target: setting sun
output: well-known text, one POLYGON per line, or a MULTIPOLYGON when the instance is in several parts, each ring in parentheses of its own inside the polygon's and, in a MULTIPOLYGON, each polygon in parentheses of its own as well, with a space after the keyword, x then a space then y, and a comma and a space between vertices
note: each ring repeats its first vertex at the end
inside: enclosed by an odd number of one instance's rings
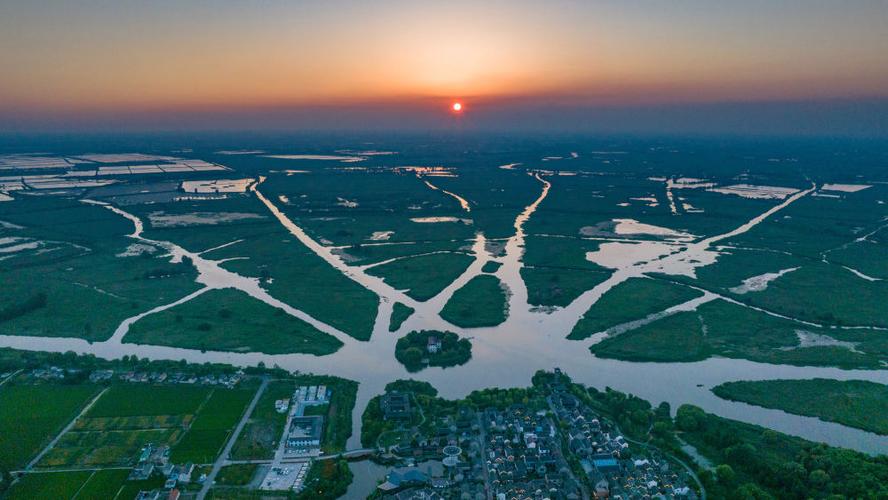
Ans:
POLYGON ((454 102, 451 107, 452 111, 457 112, 461 112, 463 107, 461 103, 459 102, 454 102))

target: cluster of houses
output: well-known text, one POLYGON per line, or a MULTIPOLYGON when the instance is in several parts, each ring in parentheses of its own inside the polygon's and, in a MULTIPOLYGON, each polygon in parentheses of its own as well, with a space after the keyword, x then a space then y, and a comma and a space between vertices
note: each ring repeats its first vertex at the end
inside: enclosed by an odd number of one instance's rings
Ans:
POLYGON ((80 370, 76 369, 65 369, 54 366, 50 366, 48 367, 37 368, 30 371, 27 376, 34 379, 43 380, 64 380, 67 376, 80 373, 80 370))
POLYGON ((503 500, 517 499, 550 500, 587 498, 638 499, 696 499, 697 495, 688 485, 686 473, 653 450, 629 449, 629 444, 610 422, 602 418, 556 379, 542 388, 544 393, 525 404, 514 404, 503 409, 490 407, 483 410, 461 405, 441 415, 425 415, 434 425, 407 426, 416 410, 409 392, 388 392, 381 398, 380 405, 386 420, 398 420, 405 423, 401 442, 385 450, 402 466, 391 470, 376 491, 379 498, 398 500, 490 499, 503 500))
MULTIPOLYGON (((117 378, 122 381, 133 383, 151 383, 158 384, 162 383, 179 384, 206 385, 220 386, 232 388, 239 384, 244 377, 244 373, 240 371, 229 374, 210 374, 200 376, 188 373, 180 372, 170 373, 158 371, 145 372, 141 371, 119 371, 111 369, 104 369, 91 371, 88 378, 90 382, 97 383, 108 381, 117 378)), ((62 368, 55 366, 47 366, 33 369, 23 375, 27 377, 43 381, 63 380, 68 377, 81 374, 83 370, 75 368, 62 368)), ((0 376, 0 381, 5 377, 0 376)))
POLYGON ((611 498, 618 499, 671 498, 696 499, 696 493, 687 486, 686 477, 660 456, 638 456, 638 450, 633 454, 628 453, 629 446, 624 437, 575 396, 556 383, 552 385, 549 399, 557 419, 566 426, 570 453, 578 459, 593 489, 590 493, 594 498, 611 498))
POLYGON ((534 411, 524 405, 515 404, 502 411, 490 408, 484 411, 483 419, 486 435, 484 454, 492 494, 499 499, 521 498, 536 499, 568 499, 581 498, 580 485, 573 475, 566 460, 562 455, 560 437, 557 428, 544 410, 534 411))
POLYGON ((203 483, 206 479, 206 474, 201 474, 200 478, 194 478, 195 470, 195 465, 189 462, 183 465, 174 464, 170 462, 170 446, 155 446, 149 443, 140 450, 138 459, 128 478, 129 480, 138 481, 149 479, 156 474, 160 474, 166 479, 162 489, 158 489, 146 491, 140 491, 136 499, 143 500, 177 499, 180 494, 179 486, 194 482, 203 483))
MULTIPOLYGON (((425 428, 431 430, 409 437, 406 433, 400 443, 387 450, 408 467, 394 468, 387 476, 385 481, 377 487, 381 497, 400 500, 415 499, 443 499, 447 498, 486 499, 485 473, 483 461, 480 427, 476 412, 468 406, 461 406, 452 414, 437 416, 428 415, 434 425, 425 428)), ((412 412, 409 392, 391 392, 384 395, 381 405, 387 419, 409 420, 412 412)))
MULTIPOLYGON (((492 408, 476 411, 472 407, 462 405, 445 415, 433 416, 433 426, 425 425, 403 435, 403 441, 387 450, 403 464, 419 466, 393 469, 378 488, 381 498, 400 500, 425 499, 540 499, 561 499, 582 498, 582 492, 561 452, 560 436, 547 411, 534 410, 518 403, 503 410, 492 408)), ((409 420, 411 415, 410 394, 403 392, 389 392, 382 397, 380 404, 386 419, 409 420)))
POLYGON ((188 373, 179 372, 171 373, 154 371, 150 372, 129 371, 119 372, 109 370, 97 370, 92 372, 89 377, 90 381, 96 383, 111 380, 116 376, 121 381, 133 383, 150 383, 159 384, 163 383, 176 384, 203 385, 221 386, 231 388, 237 386, 244 377, 244 373, 240 371, 230 374, 211 374, 200 376, 188 373))

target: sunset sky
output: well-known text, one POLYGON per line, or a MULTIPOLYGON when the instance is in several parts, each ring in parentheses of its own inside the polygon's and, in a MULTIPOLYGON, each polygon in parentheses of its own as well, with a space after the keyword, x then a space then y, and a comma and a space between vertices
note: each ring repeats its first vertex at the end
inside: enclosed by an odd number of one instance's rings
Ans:
MULTIPOLYGON (((261 1, 0 1, 0 129, 34 129, 126 121, 150 127, 212 125, 213 117, 243 117, 250 124, 300 123, 310 117, 336 116, 336 124, 360 126, 375 116, 384 121, 400 114, 446 120, 448 105, 457 98, 466 103, 466 120, 476 111, 495 124, 495 117, 541 109, 574 111, 585 109, 681 110, 712 109, 736 102, 777 103, 787 106, 840 107, 846 115, 859 102, 882 102, 888 95, 888 1, 699 1, 579 2, 261 1), (349 112, 365 117, 349 123, 349 112)), ((862 120, 872 120, 865 106, 858 106, 862 120)))

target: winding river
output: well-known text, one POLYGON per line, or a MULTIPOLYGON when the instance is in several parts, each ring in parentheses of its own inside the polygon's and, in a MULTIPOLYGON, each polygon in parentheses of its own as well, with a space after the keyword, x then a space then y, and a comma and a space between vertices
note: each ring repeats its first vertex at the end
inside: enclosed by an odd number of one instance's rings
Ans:
MULTIPOLYGON (((290 233, 341 273, 380 296, 380 306, 371 340, 362 342, 269 295, 256 280, 223 269, 221 261, 212 261, 169 242, 144 239, 141 219, 113 205, 92 201, 132 221, 135 229, 130 238, 165 248, 175 260, 186 256, 194 261, 203 288, 172 303, 158 307, 123 321, 108 341, 91 343, 82 339, 17 336, 0 336, 0 346, 29 350, 87 353, 110 359, 134 354, 142 358, 226 363, 243 367, 260 363, 292 370, 340 376, 360 382, 349 448, 359 448, 361 414, 369 398, 381 393, 387 383, 403 377, 431 382, 445 398, 460 398, 475 390, 491 387, 525 387, 536 370, 560 367, 576 381, 601 389, 608 387, 640 396, 656 404, 666 400, 674 409, 687 402, 713 413, 809 439, 874 454, 888 452, 888 437, 814 419, 717 398, 709 389, 725 381, 808 378, 859 379, 888 384, 888 370, 854 370, 767 364, 738 359, 713 358, 691 363, 643 363, 595 358, 587 347, 601 338, 597 335, 581 342, 565 339, 584 312, 612 287, 634 276, 706 261, 705 256, 716 242, 741 234, 812 191, 814 187, 798 193, 732 231, 681 246, 677 252, 617 269, 608 279, 581 295, 569 306, 546 312, 529 306, 526 287, 520 275, 525 234, 522 227, 546 197, 552 184, 540 174, 531 173, 541 184, 541 194, 516 218, 514 235, 507 240, 502 256, 489 253, 484 235, 478 232, 472 245, 473 263, 452 283, 429 301, 418 302, 358 267, 348 265, 329 248, 317 243, 260 191, 262 177, 250 190, 290 233), (210 289, 234 287, 311 324, 345 343, 335 354, 321 357, 304 354, 269 355, 255 352, 245 353, 206 351, 121 342, 131 324, 141 318, 189 300, 210 289), (509 317, 497 327, 462 329, 446 322, 438 315, 453 293, 478 274, 488 260, 503 263, 495 273, 509 289, 509 317), (446 329, 473 338, 473 359, 465 365, 446 369, 430 368, 411 375, 392 357, 398 337, 415 329, 446 329), (387 331, 393 305, 397 300, 417 310, 395 333, 387 331)), ((695 308, 702 300, 677 306, 676 310, 695 308)))

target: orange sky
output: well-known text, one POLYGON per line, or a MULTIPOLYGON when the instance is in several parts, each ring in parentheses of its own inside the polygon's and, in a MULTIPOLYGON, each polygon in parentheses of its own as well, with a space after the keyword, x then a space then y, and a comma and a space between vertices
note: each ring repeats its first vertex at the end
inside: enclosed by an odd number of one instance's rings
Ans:
POLYGON ((884 96, 888 83, 888 8, 881 2, 727 2, 493 2, 478 6, 476 2, 315 2, 307 5, 280 1, 254 2, 90 1, 6 2, 0 9, 0 108, 60 112, 337 104, 460 98, 480 101, 541 96, 599 103, 628 103, 884 96))

